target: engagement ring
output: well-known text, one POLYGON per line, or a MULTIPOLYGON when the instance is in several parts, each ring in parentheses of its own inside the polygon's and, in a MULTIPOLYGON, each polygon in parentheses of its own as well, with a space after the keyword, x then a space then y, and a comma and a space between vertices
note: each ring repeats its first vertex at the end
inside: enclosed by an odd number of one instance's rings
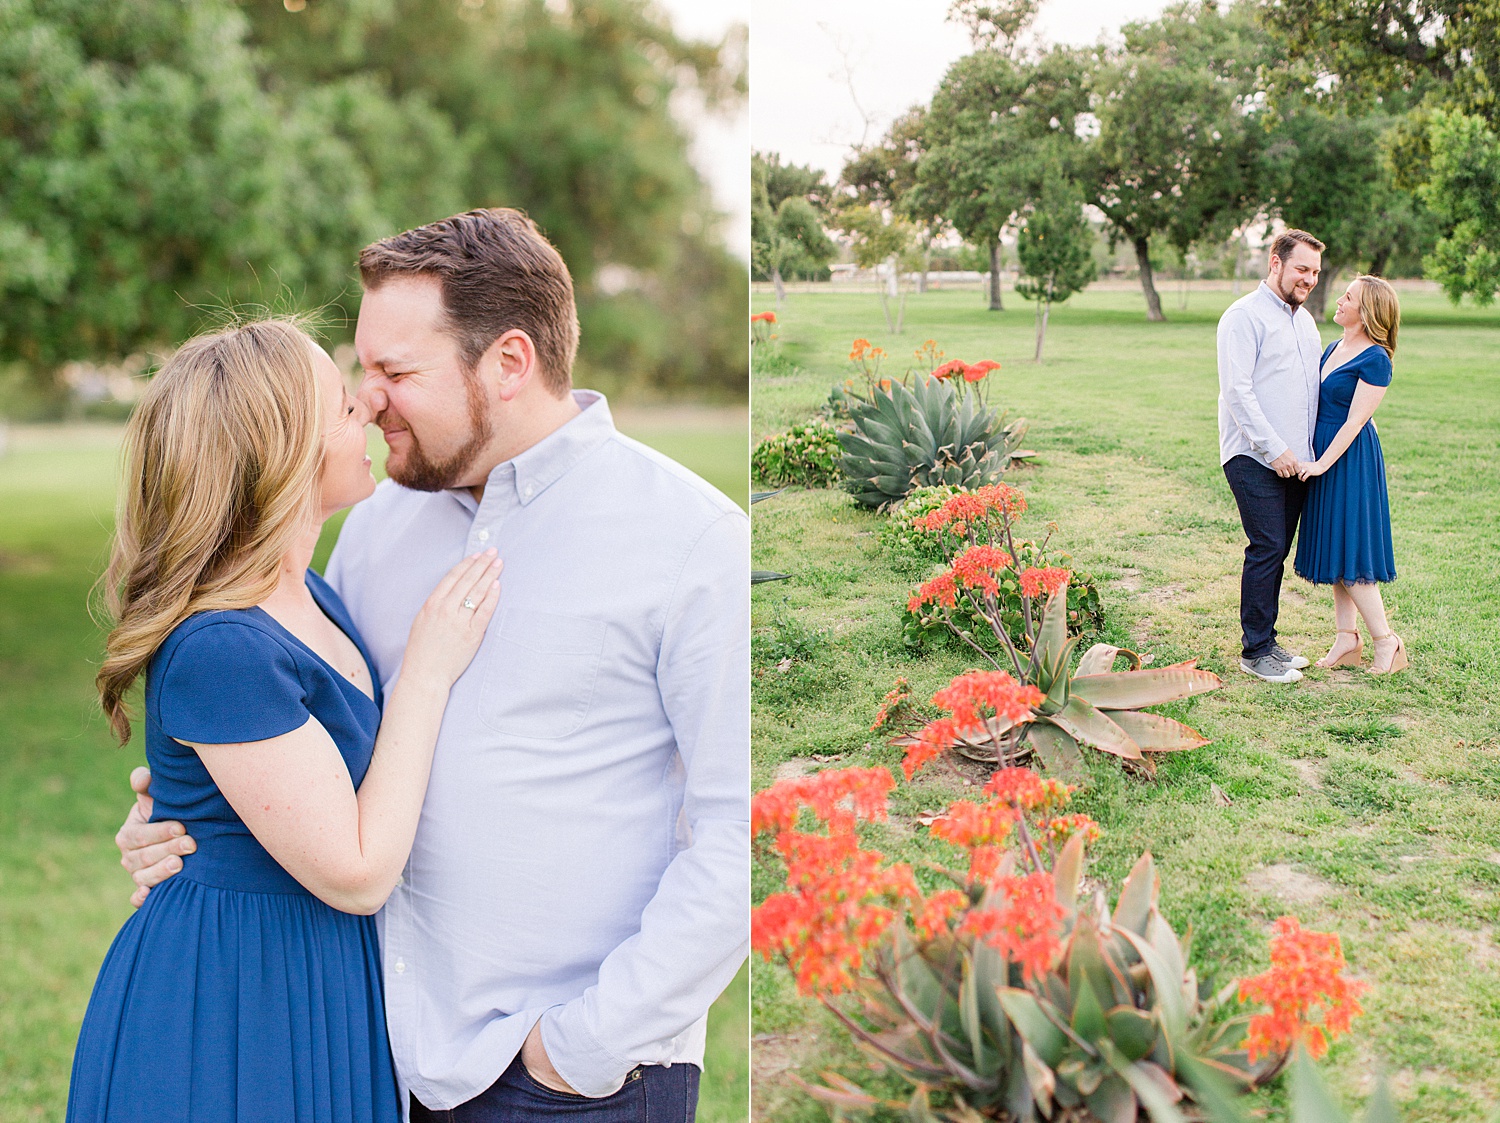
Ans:
POLYGON ((477 606, 469 598, 465 598, 462 603, 462 607, 471 610, 476 610, 477 606))

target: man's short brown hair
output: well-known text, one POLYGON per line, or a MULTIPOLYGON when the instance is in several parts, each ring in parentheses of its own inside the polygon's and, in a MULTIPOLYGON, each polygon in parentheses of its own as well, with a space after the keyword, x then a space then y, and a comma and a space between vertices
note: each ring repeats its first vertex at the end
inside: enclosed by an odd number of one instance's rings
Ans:
POLYGON ((359 266, 364 287, 372 291, 394 276, 432 277, 438 281, 448 329, 458 342, 462 362, 471 372, 497 337, 515 328, 524 331, 536 346, 543 384, 559 398, 568 392, 580 332, 571 277, 563 259, 525 214, 509 207, 474 210, 404 232, 369 245, 360 253, 359 266))
POLYGON ((1302 244, 1321 254, 1326 249, 1325 244, 1308 232, 1298 229, 1288 229, 1275 239, 1271 248, 1271 255, 1284 262, 1297 244, 1302 244))

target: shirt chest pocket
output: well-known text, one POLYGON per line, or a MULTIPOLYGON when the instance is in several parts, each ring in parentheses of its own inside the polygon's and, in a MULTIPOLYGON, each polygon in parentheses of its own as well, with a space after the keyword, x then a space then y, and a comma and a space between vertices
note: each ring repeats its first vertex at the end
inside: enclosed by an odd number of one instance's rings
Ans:
POLYGON ((593 698, 606 638, 606 626, 602 621, 529 610, 508 610, 492 642, 485 677, 481 717, 487 726, 502 734, 544 739, 564 738, 582 726, 593 698))

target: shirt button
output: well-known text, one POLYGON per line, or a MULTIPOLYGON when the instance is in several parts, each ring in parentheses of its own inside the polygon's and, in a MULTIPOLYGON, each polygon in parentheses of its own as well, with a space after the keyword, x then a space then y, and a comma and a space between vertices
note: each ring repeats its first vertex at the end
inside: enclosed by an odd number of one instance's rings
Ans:
POLYGON ((395 883, 397 887, 403 886, 405 882, 404 881, 404 876, 399 875, 395 883))
POLYGON ((403 974, 406 968, 403 959, 398 959, 395 965, 394 969, 397 974, 403 974))
POLYGON ((528 498, 532 496, 534 490, 533 486, 528 484, 524 489, 524 495, 528 498))
POLYGON ((482 542, 488 541, 491 533, 486 529, 479 531, 477 538, 482 542))

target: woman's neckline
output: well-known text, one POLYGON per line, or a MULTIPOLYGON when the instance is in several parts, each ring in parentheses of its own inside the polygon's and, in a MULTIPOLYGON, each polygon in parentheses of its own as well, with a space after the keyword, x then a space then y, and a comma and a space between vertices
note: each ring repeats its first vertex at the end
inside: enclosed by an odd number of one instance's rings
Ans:
MULTIPOLYGON (((336 680, 352 689, 361 697, 378 707, 375 696, 367 693, 330 663, 319 653, 262 607, 256 604, 251 609, 260 614, 278 630, 294 642, 331 673, 336 680)), ((379 692, 378 677, 359 641, 344 628, 320 597, 316 585, 304 575, 304 581, 317 607, 334 626, 349 639, 364 662, 371 677, 372 689, 379 692)))
MULTIPOLYGON (((1320 375, 1321 380, 1325 380, 1337 371, 1349 365, 1371 349, 1380 345, 1372 342, 1336 366, 1322 371, 1320 375)), ((1339 343, 1335 343, 1334 348, 1329 353, 1330 359, 1337 349, 1339 343)))

